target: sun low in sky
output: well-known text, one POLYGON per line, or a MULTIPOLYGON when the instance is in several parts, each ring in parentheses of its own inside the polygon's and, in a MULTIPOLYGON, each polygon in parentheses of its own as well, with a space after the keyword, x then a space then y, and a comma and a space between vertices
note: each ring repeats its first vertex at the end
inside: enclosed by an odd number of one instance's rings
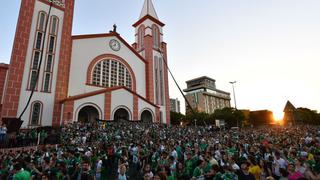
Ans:
MULTIPOLYGON (((261 1, 243 0, 174 0, 154 0, 155 9, 161 21, 166 24, 164 28, 164 40, 168 46, 168 64, 182 89, 186 88, 185 81, 205 75, 216 80, 217 88, 225 91, 232 92, 230 81, 237 81, 235 88, 237 104, 237 109, 246 109, 257 110, 266 109, 273 110, 278 120, 288 99, 297 107, 305 107, 320 111, 320 81, 319 77, 320 57, 320 0, 265 0, 261 1)), ((130 43, 134 43, 134 28, 131 26, 138 18, 144 0, 120 0, 116 1, 106 0, 93 0, 89 1, 76 1, 74 21, 73 34, 89 34, 109 32, 115 22, 118 26, 118 32, 130 43)), ((3 1, 0 10, 0 62, 9 63, 19 8, 20 0, 3 1)), ((184 101, 178 89, 170 78, 170 98, 179 98, 181 102, 182 112, 184 112, 184 101)))
POLYGON ((284 116, 284 112, 280 111, 273 111, 273 117, 275 122, 279 122, 283 121, 284 116))

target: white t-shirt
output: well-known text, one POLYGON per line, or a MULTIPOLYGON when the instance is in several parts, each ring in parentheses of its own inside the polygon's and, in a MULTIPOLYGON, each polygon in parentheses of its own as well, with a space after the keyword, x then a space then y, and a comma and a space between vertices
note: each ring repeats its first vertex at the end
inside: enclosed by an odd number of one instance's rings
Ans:
POLYGON ((285 169, 287 165, 284 159, 282 158, 278 159, 275 159, 274 161, 275 165, 275 169, 274 171, 275 175, 280 176, 281 176, 280 172, 280 168, 281 168, 285 169))
POLYGON ((233 170, 240 170, 240 167, 235 163, 231 165, 233 170))
POLYGON ((119 174, 118 176, 118 180, 127 180, 127 178, 125 174, 123 175, 119 174))
POLYGON ((212 157, 209 162, 211 163, 209 164, 215 165, 219 165, 219 164, 216 159, 215 159, 212 157))
POLYGON ((102 161, 103 160, 99 160, 96 165, 96 179, 100 179, 101 175, 102 161))
POLYGON ((151 171, 148 173, 144 174, 144 177, 153 178, 153 176, 154 176, 152 172, 151 171))
POLYGON ((102 164, 102 160, 99 160, 96 165, 96 167, 97 171, 101 171, 102 164))
POLYGON ((0 127, 0 134, 6 134, 7 130, 7 128, 5 127, 0 127))
POLYGON ((178 157, 177 151, 176 153, 176 150, 173 150, 171 153, 171 157, 172 155, 176 161, 178 157))

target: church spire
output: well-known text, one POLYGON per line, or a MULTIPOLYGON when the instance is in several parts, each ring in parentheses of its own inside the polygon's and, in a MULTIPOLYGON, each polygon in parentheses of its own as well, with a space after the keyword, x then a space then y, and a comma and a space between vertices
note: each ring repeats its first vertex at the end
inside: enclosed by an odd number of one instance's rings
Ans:
POLYGON ((140 16, 139 20, 140 19, 147 15, 151 16, 156 19, 159 20, 157 14, 153 5, 152 0, 145 0, 144 3, 143 8, 141 12, 140 16))

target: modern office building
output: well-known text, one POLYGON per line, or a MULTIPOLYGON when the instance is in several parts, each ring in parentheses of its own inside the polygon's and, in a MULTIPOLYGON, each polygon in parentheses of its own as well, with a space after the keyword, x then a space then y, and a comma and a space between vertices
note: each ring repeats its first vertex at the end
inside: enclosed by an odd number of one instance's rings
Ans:
MULTIPOLYGON (((120 120, 124 119, 130 121, 145 120, 160 123, 170 123, 170 106, 168 84, 166 44, 163 40, 164 33, 163 28, 165 24, 160 21, 151 0, 145 0, 139 19, 133 24, 135 41, 131 44, 118 34, 115 26, 108 32, 97 34, 72 35, 72 30, 75 0, 21 0, 21 5, 10 64, 0 64, 0 113, 3 118, 16 118, 22 114, 22 128, 32 128, 42 126, 56 126, 77 121, 93 121, 97 119, 108 121, 120 120), (25 105, 33 91, 30 106, 25 105)), ((107 18, 111 14, 105 13, 107 18)))
POLYGON ((177 98, 175 99, 170 99, 170 111, 180 113, 181 112, 180 109, 180 102, 177 98))
MULTIPOLYGON (((200 112, 212 113, 217 109, 222 109, 226 107, 230 107, 230 93, 228 92, 223 91, 216 88, 215 80, 206 76, 202 76, 204 77, 201 77, 186 81, 187 85, 187 89, 184 89, 185 94, 186 92, 186 97, 191 106, 196 110, 200 112)), ((186 109, 187 113, 190 110, 186 101, 186 109)))

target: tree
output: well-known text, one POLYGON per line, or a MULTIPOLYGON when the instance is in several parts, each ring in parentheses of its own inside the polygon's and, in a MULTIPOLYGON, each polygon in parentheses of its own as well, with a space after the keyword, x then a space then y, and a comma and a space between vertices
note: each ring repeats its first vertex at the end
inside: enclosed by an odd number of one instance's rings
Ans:
POLYGON ((185 118, 185 116, 183 114, 171 111, 170 110, 170 115, 171 125, 180 125, 180 124, 185 118))
POLYGON ((245 117, 242 111, 234 109, 235 108, 230 108, 226 107, 228 108, 219 109, 215 110, 214 114, 212 114, 212 117, 215 119, 225 120, 226 124, 231 127, 234 126, 239 126, 241 127, 243 120, 244 122, 245 117))
POLYGON ((307 108, 303 108, 299 107, 301 108, 297 108, 296 114, 297 118, 297 123, 303 124, 320 125, 320 114, 315 111, 313 111, 307 108))
POLYGON ((195 125, 195 124, 200 126, 209 125, 213 125, 215 124, 215 120, 219 119, 220 120, 225 120, 225 121, 228 125, 229 126, 237 126, 237 125, 241 126, 242 122, 244 121, 245 117, 242 111, 234 109, 235 108, 225 108, 223 109, 217 109, 213 114, 209 114, 204 112, 197 112, 197 111, 193 113, 191 112, 187 112, 185 119, 186 122, 191 125, 195 125))
POLYGON ((185 117, 185 121, 190 125, 197 125, 201 126, 210 125, 215 123, 215 119, 209 114, 204 112, 200 112, 196 111, 192 113, 190 110, 186 115, 185 117))

